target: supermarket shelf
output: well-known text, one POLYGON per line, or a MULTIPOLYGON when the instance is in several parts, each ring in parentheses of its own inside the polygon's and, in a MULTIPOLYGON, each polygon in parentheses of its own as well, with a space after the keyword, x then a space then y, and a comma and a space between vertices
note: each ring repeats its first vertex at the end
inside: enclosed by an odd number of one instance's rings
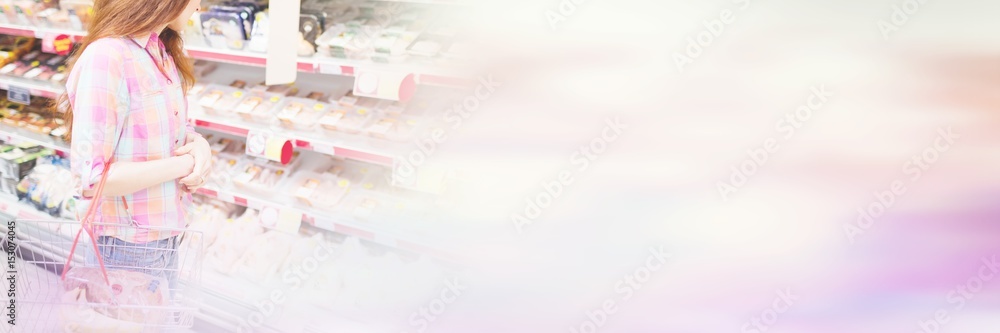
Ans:
POLYGON ((65 90, 63 86, 59 84, 46 81, 35 80, 8 76, 0 76, 0 89, 7 90, 12 86, 27 89, 32 96, 35 96, 49 98, 55 98, 62 94, 65 90))
POLYGON ((41 38, 47 35, 66 35, 73 38, 78 43, 86 34, 87 32, 67 29, 46 28, 5 23, 0 23, 0 34, 34 37, 41 38))
MULTIPOLYGON (((266 54, 241 51, 218 49, 205 46, 187 45, 185 47, 190 57, 197 59, 251 66, 255 66, 262 67, 266 65, 266 54)), ((299 71, 304 72, 316 72, 315 68, 316 64, 305 59, 300 59, 297 66, 299 71)), ((351 72, 344 75, 351 75, 351 72)))
MULTIPOLYGON (((304 222, 326 230, 357 237, 369 241, 417 253, 430 255, 435 257, 454 261, 448 253, 425 245, 400 238, 388 232, 359 223, 334 222, 333 219, 316 214, 306 213, 303 218, 304 222)), ((264 207, 287 208, 295 208, 268 200, 256 198, 232 191, 216 189, 202 188, 197 194, 256 209, 264 207)), ((42 140, 40 135, 31 132, 20 134, 23 130, 0 124, 0 139, 10 140, 14 142, 30 142, 54 149, 68 155, 69 148, 65 143, 42 140)), ((26 219, 51 218, 47 215, 30 209, 19 209, 23 207, 31 208, 22 204, 4 204, 0 200, 0 207, 3 211, 7 211, 8 205, 15 213, 28 214, 17 217, 26 219)))
MULTIPOLYGON (((359 67, 364 68, 370 68, 385 71, 394 71, 415 74, 415 83, 444 86, 467 87, 475 82, 455 73, 432 67, 409 64, 390 64, 334 58, 316 57, 312 58, 299 58, 297 69, 302 72, 353 76, 359 67)), ((227 50, 188 44, 185 48, 191 58, 245 65, 263 67, 266 63, 266 54, 241 51, 227 50)), ((68 35, 78 42, 87 32, 62 29, 43 28, 39 27, 10 24, 0 24, 0 34, 26 36, 39 38, 52 34, 68 35)), ((450 3, 459 1, 436 0, 427 2, 440 3, 450 3)))
POLYGON ((17 219, 36 220, 65 220, 67 219, 54 218, 48 214, 40 211, 31 206, 17 201, 14 197, 5 194, 0 196, 0 210, 3 214, 17 219))
POLYGON ((48 136, 29 131, 24 129, 12 127, 4 124, 0 124, 0 139, 6 142, 15 144, 24 143, 36 144, 48 148, 52 149, 64 155, 68 155, 70 148, 68 144, 48 136))
POLYGON ((260 209, 264 207, 272 207, 280 210, 287 209, 292 209, 303 212, 303 222, 322 229, 355 237, 387 246, 454 262, 458 262, 458 258, 446 251, 426 245, 408 240, 393 233, 358 221, 351 221, 349 217, 335 218, 320 215, 331 215, 313 213, 299 207, 280 203, 269 200, 237 193, 231 190, 207 187, 207 186, 199 189, 196 193, 203 196, 255 209, 260 209))
MULTIPOLYGON (((326 57, 312 57, 310 58, 298 58, 297 67, 299 72, 350 76, 354 76, 359 68, 371 68, 383 71, 401 72, 415 74, 415 83, 424 84, 451 87, 470 87, 475 82, 452 72, 433 67, 409 64, 390 64, 365 61, 326 57)), ((266 66, 266 54, 243 51, 227 50, 195 45, 186 45, 185 49, 192 58, 243 65, 262 67, 266 66)))
POLYGON ((392 167, 396 154, 392 153, 396 145, 390 144, 386 149, 379 149, 357 142, 367 138, 358 138, 358 140, 332 140, 310 137, 299 131, 276 131, 266 126, 245 122, 241 120, 223 118, 205 114, 197 104, 192 103, 189 107, 189 119, 196 127, 241 137, 246 137, 250 131, 268 131, 273 132, 289 139, 297 149, 314 151, 329 155, 392 167))

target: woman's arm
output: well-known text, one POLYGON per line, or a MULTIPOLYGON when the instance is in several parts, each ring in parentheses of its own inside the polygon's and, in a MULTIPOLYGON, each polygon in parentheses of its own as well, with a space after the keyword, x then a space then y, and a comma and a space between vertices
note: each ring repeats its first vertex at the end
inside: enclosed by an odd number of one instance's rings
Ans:
MULTIPOLYGON (((194 158, 190 155, 182 155, 158 160, 142 162, 116 162, 111 165, 104 189, 103 196, 117 196, 126 195, 188 175, 192 170, 194 163, 194 158)), ((93 190, 85 190, 83 195, 88 198, 93 196, 93 190)))
MULTIPOLYGON (((125 124, 119 116, 128 112, 130 108, 128 81, 124 75, 122 54, 127 52, 114 40, 98 40, 81 54, 69 77, 66 88, 74 111, 71 147, 71 168, 81 181, 79 193, 85 197, 92 197, 101 178, 105 165, 114 154, 125 124)), ((158 160, 140 162, 116 161, 110 166, 103 194, 109 196, 127 195, 160 184, 173 181, 189 174, 194 166, 193 157, 181 156, 169 156, 158 160)), ((135 143, 136 137, 121 137, 121 149, 135 143)))

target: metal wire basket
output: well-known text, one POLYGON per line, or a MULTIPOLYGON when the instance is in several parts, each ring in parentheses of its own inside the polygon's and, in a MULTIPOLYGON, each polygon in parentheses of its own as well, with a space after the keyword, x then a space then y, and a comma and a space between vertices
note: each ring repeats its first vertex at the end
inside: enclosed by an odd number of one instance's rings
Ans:
POLYGON ((16 220, 12 234, 16 236, 16 283, 17 321, 13 332, 160 332, 192 327, 199 300, 203 249, 200 235, 184 229, 113 224, 91 223, 97 228, 117 228, 118 232, 141 229, 145 231, 176 232, 181 235, 164 240, 169 246, 155 247, 123 242, 100 237, 96 239, 102 260, 98 259, 94 244, 95 240, 83 234, 73 252, 74 238, 82 229, 79 221, 56 220, 16 220), (71 267, 66 279, 59 277, 68 261, 71 267), (103 279, 99 269, 102 261, 106 270, 103 279), (152 299, 147 302, 138 299, 152 299))

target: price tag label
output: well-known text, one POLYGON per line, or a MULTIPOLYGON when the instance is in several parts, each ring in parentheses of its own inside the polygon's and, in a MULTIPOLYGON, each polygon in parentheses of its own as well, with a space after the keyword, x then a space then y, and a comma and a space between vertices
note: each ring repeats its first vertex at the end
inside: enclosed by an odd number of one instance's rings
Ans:
POLYGON ((250 130, 247 135, 245 154, 252 156, 279 162, 283 164, 288 164, 291 160, 293 148, 290 140, 276 135, 268 131, 264 131, 250 130))
POLYGON ((24 105, 30 105, 30 97, 31 95, 29 89, 12 85, 7 89, 7 99, 12 102, 24 105))
POLYGON ((334 146, 327 144, 316 144, 314 143, 312 147, 313 150, 320 153, 332 156, 336 156, 336 150, 334 146))
POLYGON ((411 98, 415 90, 415 84, 414 75, 409 73, 392 72, 360 69, 356 69, 353 93, 358 96, 362 96, 383 99, 399 101, 406 101, 411 98))
POLYGON ((324 74, 340 75, 344 74, 341 66, 340 65, 325 63, 319 63, 319 73, 324 74))

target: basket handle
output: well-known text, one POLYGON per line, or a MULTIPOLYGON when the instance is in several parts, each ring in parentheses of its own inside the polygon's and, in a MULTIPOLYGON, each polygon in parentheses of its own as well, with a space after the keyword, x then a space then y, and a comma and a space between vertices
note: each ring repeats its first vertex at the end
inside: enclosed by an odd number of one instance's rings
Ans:
MULTIPOLYGON (((97 258, 102 275, 106 283, 110 286, 110 283, 105 265, 99 251, 97 243, 97 239, 94 233, 92 222, 98 208, 101 204, 100 200, 103 196, 103 192, 110 168, 114 160, 114 156, 123 137, 128 120, 129 112, 126 111, 122 124, 122 128, 116 141, 111 154, 104 166, 102 174, 91 203, 86 213, 81 220, 81 227, 75 237, 61 275, 61 280, 65 280, 67 274, 81 235, 85 230, 91 239, 94 252, 97 258)), ((127 212, 127 204, 123 195, 121 198, 126 207, 127 212)), ((129 212, 129 217, 131 220, 131 215, 129 212)))

